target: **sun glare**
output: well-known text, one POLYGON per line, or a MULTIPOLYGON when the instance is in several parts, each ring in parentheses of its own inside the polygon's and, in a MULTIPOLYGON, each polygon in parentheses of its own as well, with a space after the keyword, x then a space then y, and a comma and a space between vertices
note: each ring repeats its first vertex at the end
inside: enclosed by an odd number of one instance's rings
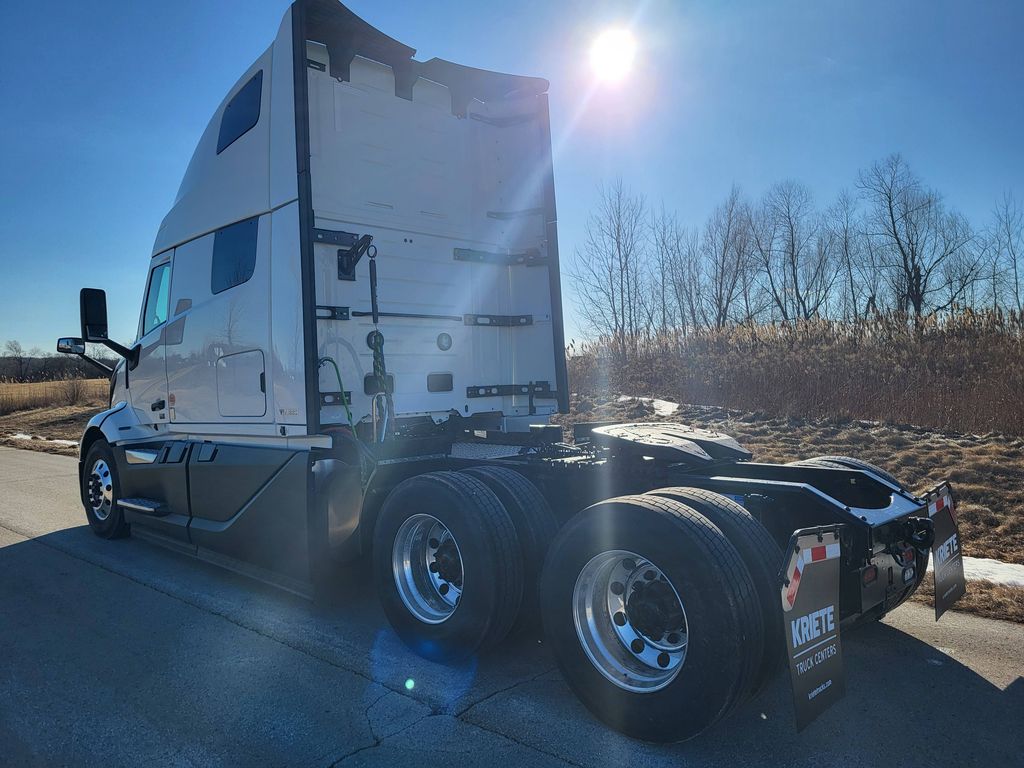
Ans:
POLYGON ((613 28, 602 31, 593 41, 590 51, 590 61, 593 72, 599 80, 607 82, 620 82, 629 74, 636 54, 636 41, 633 35, 629 30, 620 28, 613 28))

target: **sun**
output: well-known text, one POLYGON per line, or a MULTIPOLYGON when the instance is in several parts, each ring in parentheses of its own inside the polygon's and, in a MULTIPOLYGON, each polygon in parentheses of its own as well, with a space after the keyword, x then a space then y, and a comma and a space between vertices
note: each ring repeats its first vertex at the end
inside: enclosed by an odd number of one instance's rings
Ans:
POLYGON ((590 49, 590 61, 593 72, 599 80, 612 83, 622 81, 631 71, 637 48, 635 36, 628 29, 618 28, 611 28, 603 31, 594 39, 590 49))

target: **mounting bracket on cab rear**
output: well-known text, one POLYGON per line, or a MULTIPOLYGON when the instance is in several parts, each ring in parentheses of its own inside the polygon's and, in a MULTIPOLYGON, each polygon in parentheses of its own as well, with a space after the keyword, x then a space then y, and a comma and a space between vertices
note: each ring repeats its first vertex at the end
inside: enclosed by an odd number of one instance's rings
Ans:
POLYGON ((338 280, 354 281, 356 267, 364 254, 373 249, 372 257, 376 255, 376 248, 372 244, 373 235, 365 234, 360 237, 346 249, 339 249, 337 253, 338 265, 338 280))

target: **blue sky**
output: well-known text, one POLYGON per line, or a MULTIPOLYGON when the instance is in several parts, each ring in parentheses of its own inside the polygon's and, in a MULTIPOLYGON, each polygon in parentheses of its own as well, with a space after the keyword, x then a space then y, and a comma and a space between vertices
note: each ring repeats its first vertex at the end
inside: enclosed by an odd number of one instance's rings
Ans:
MULTIPOLYGON (((1024 2, 859 1, 741 2, 522 0, 518 2, 350 0, 350 7, 381 30, 419 50, 416 58, 440 57, 483 68, 544 76, 550 80, 562 258, 571 259, 600 182, 616 177, 698 224, 735 181, 753 196, 775 181, 792 177, 808 184, 822 204, 853 182, 858 169, 895 150, 976 223, 984 223, 996 198, 1011 189, 1024 196, 1024 45, 1024 2), (580 96, 588 87, 587 47, 598 30, 631 23, 641 46, 633 76, 620 86, 599 88, 584 107, 580 96)), ((51 349, 57 335, 77 332, 77 291, 83 284, 108 290, 112 335, 125 341, 133 337, 148 259, 158 224, 171 203, 192 150, 214 109, 242 71, 271 41, 287 4, 284 0, 153 3, 88 2, 7 3, 0 28, 0 339, 51 349)), ((570 309, 568 335, 580 336, 570 309)))

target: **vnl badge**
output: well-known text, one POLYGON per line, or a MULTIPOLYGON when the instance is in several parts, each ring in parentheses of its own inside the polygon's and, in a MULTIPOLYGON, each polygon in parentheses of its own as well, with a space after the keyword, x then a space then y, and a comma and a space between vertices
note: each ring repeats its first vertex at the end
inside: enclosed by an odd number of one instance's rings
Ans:
POLYGON ((961 544, 951 490, 948 483, 942 483, 926 495, 929 516, 933 524, 934 535, 932 549, 934 576, 934 601, 936 622, 966 591, 966 581, 964 571, 961 544))
POLYGON ((841 551, 838 526, 796 531, 790 541, 789 556, 785 568, 781 595, 797 730, 801 730, 845 694, 845 679, 842 661, 840 633, 839 598, 841 551))

